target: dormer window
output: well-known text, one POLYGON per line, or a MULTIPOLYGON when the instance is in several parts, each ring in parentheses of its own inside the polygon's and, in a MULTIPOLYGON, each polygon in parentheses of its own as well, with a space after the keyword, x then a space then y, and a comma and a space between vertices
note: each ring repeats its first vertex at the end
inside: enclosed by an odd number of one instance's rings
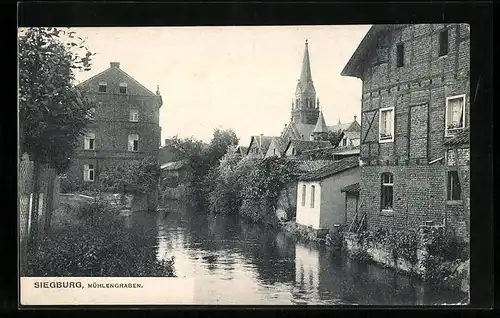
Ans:
POLYGON ((107 92, 107 83, 105 82, 100 82, 99 85, 99 91, 100 93, 104 93, 107 92))
POLYGON ((122 94, 127 94, 127 84, 125 83, 120 83, 119 86, 119 93, 122 94))
POLYGON ((129 117, 129 121, 133 122, 137 122, 138 120, 138 110, 136 109, 131 109, 130 112, 129 117))

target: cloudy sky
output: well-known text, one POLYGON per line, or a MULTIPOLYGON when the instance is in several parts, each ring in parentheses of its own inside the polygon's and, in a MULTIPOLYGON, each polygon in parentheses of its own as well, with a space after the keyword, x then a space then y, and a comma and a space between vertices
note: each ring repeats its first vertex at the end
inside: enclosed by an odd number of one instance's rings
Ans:
POLYGON ((361 83, 358 79, 340 76, 341 71, 368 30, 370 25, 350 26, 217 27, 72 28, 79 36, 84 37, 90 50, 96 53, 92 71, 76 74, 77 80, 82 81, 108 68, 111 61, 118 61, 123 70, 154 92, 158 84, 164 101, 160 113, 160 124, 162 128, 162 140, 175 135, 186 137, 192 136, 208 142, 215 128, 232 128, 240 138, 240 144, 248 144, 251 135, 279 135, 290 118, 290 109, 301 67, 305 39, 308 39, 313 81, 328 125, 353 120, 353 115, 360 115, 361 83))

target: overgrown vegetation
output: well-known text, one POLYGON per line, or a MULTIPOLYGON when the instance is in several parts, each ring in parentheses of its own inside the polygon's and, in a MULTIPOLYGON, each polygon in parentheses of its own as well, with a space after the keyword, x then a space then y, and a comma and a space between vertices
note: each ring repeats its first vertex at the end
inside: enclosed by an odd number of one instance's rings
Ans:
POLYGON ((58 277, 62 276, 79 277, 91 277, 95 276, 110 277, 140 277, 159 276, 170 277, 175 276, 173 260, 165 261, 158 261, 155 248, 144 248, 144 244, 154 246, 155 238, 148 231, 127 229, 122 224, 123 220, 117 217, 119 213, 105 203, 99 201, 95 203, 83 205, 79 210, 77 215, 79 222, 50 232, 42 241, 40 246, 29 259, 26 276, 58 277))
POLYGON ((424 261, 424 266, 426 269, 426 279, 430 281, 442 281, 451 277, 459 264, 469 259, 469 245, 456 235, 456 232, 451 228, 445 233, 441 233, 431 232, 426 234, 424 243, 427 249, 428 254, 424 261))
POLYGON ((121 194, 144 195, 157 190, 160 173, 160 168, 155 157, 147 157, 141 160, 133 160, 124 165, 117 165, 110 169, 105 170, 98 175, 99 183, 102 190, 121 194))
POLYGON ((202 207, 201 211, 208 206, 208 196, 209 192, 206 187, 209 186, 207 179, 213 169, 218 166, 221 159, 226 153, 228 149, 231 145, 237 145, 239 140, 233 130, 215 129, 210 143, 206 144, 201 141, 194 138, 181 138, 174 136, 172 140, 172 144, 183 153, 189 164, 192 174, 190 182, 190 195, 194 201, 202 207))
POLYGON ((261 160, 246 157, 240 160, 236 154, 230 152, 223 157, 219 166, 212 169, 205 183, 209 199, 209 209, 211 213, 220 214, 237 214, 253 222, 274 226, 278 225, 279 221, 275 213, 280 195, 283 190, 298 178, 295 162, 282 158, 272 157, 261 160))
POLYGON ((413 229, 403 230, 392 230, 380 228, 374 231, 364 231, 359 234, 358 239, 358 243, 362 245, 369 244, 379 244, 391 251, 394 262, 400 257, 408 261, 413 265, 417 264, 418 235, 417 231, 413 229))
POLYGON ((85 41, 77 36, 75 32, 56 28, 42 28, 34 27, 20 29, 19 34, 18 56, 19 68, 19 103, 20 153, 27 153, 34 163, 33 174, 33 201, 31 215, 31 227, 29 241, 29 248, 35 248, 38 235, 38 217, 41 165, 47 164, 59 172, 63 172, 68 168, 69 160, 79 136, 83 133, 88 120, 89 111, 95 106, 74 87, 74 70, 89 71, 91 66, 91 59, 94 54, 89 51, 85 45, 85 41))

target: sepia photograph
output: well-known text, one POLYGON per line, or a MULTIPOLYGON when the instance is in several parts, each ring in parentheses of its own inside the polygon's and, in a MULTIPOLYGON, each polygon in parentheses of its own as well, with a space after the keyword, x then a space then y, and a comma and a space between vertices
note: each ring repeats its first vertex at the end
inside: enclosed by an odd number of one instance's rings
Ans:
POLYGON ((464 23, 422 24, 152 27, 30 27, 18 29, 18 187, 19 259, 22 304, 92 304, 118 292, 111 302, 210 305, 469 305, 470 282, 470 109, 475 102, 470 75, 470 26, 464 23), (41 289, 55 289, 43 294, 41 289))

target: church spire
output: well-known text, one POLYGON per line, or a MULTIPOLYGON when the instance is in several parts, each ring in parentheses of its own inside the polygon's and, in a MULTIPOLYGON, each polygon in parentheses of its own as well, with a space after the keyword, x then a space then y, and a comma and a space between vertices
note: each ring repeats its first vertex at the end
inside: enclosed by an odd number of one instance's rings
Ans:
POLYGON ((323 114, 321 110, 319 113, 319 116, 315 127, 313 131, 313 133, 324 133, 328 132, 328 130, 323 114))
POLYGON ((303 59, 301 72, 300 79, 301 84, 304 85, 308 84, 310 81, 312 84, 312 76, 311 71, 309 54, 308 45, 308 41, 306 38, 305 43, 305 49, 303 59))
POLYGON ((313 125, 315 125, 318 119, 319 109, 318 105, 316 103, 316 94, 312 78, 308 42, 306 39, 305 46, 301 69, 300 77, 298 81, 295 93, 295 107, 292 116, 293 121, 299 123, 313 125))

